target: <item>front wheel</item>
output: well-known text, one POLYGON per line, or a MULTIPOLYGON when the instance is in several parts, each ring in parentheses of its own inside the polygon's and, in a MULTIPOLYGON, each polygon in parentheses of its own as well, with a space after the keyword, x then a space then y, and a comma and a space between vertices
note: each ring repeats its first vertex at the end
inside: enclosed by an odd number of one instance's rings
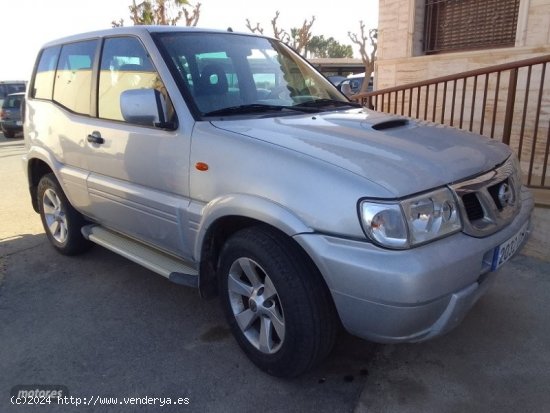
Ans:
POLYGON ((81 228, 85 225, 85 221, 81 214, 76 211, 69 202, 54 174, 50 173, 43 176, 39 183, 37 192, 39 211, 46 234, 52 245, 61 253, 65 255, 75 255, 88 249, 92 244, 81 235, 81 228))
POLYGON ((228 240, 221 252, 219 264, 219 275, 222 304, 234 336, 248 357, 261 369, 275 376, 292 377, 304 373, 327 356, 334 344, 337 330, 336 316, 330 295, 321 277, 308 258, 291 239, 268 227, 254 227, 239 231, 228 240))

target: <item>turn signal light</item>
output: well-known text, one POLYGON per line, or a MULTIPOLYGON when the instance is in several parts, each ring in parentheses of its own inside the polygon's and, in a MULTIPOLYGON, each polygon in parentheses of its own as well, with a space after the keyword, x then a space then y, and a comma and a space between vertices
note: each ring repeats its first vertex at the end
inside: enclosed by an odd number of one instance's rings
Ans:
POLYGON ((200 171, 207 171, 209 168, 208 164, 207 164, 203 162, 198 162, 195 164, 195 168, 200 171))

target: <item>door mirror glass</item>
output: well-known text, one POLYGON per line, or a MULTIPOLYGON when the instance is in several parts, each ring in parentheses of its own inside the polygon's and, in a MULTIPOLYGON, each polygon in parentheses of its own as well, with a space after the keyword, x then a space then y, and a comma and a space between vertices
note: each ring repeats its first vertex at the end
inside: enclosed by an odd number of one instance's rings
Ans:
POLYGON ((165 99, 159 91, 155 89, 130 89, 122 92, 120 96, 120 108, 124 121, 145 126, 158 127, 168 129, 174 129, 174 124, 166 121, 167 107, 165 99))

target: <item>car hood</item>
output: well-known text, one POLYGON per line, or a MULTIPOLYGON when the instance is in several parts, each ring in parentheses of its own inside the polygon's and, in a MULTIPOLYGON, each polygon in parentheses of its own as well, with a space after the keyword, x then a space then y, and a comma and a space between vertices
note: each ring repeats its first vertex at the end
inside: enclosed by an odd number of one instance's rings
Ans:
POLYGON ((383 114, 363 109, 354 109, 345 111, 293 116, 215 121, 211 122, 215 127, 261 140, 293 150, 347 170, 383 187, 396 198, 452 183, 487 171, 504 162, 511 153, 508 147, 487 138, 452 128, 383 114))

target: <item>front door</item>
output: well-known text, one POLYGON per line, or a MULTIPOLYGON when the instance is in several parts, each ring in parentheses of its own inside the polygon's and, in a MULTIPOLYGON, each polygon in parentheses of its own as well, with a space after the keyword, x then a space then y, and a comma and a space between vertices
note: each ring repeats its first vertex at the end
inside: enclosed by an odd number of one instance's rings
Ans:
POLYGON ((92 217, 106 226, 180 256, 191 257, 191 251, 184 238, 185 214, 189 204, 188 178, 190 137, 179 134, 175 131, 166 129, 166 125, 149 125, 135 124, 124 119, 120 106, 121 92, 133 89, 157 89, 167 105, 167 114, 175 119, 175 113, 165 87, 140 40, 133 37, 115 37, 106 39, 102 48, 99 72, 97 104, 97 118, 91 118, 85 123, 87 147, 87 164, 90 172, 87 181, 92 217))

